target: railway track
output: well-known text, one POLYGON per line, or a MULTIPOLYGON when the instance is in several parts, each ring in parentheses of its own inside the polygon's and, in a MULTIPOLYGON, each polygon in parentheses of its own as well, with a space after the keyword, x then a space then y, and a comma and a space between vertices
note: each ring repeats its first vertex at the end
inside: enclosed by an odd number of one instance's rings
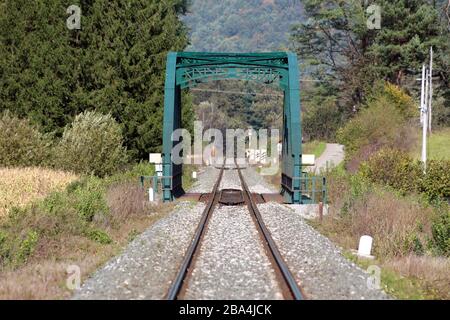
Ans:
POLYGON ((192 241, 185 255, 180 268, 167 294, 167 300, 173 300, 180 299, 186 290, 189 282, 188 280, 197 256, 198 256, 207 227, 210 218, 218 205, 237 205, 242 204, 246 206, 258 231, 259 236, 272 267, 275 272, 276 278, 283 294, 283 299, 296 300, 301 300, 305 298, 302 292, 285 262, 269 232, 264 223, 255 201, 246 183, 240 167, 236 163, 235 168, 238 172, 242 190, 232 189, 220 189, 222 179, 224 170, 231 169, 224 165, 220 168, 220 172, 196 230, 192 241))

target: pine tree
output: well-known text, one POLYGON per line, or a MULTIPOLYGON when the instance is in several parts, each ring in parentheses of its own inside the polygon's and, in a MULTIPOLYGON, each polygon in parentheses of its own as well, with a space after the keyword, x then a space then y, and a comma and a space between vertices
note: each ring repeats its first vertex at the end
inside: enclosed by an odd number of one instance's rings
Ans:
MULTIPOLYGON (((82 111, 91 110, 111 114, 123 127, 126 145, 135 157, 145 158, 148 152, 159 151, 161 143, 163 110, 163 98, 166 55, 168 51, 182 51, 187 44, 186 31, 178 16, 186 10, 186 0, 83 0, 79 2, 66 0, 40 0, 36 1, 18 0, 3 0, 2 5, 4 9, 0 19, 0 69, 2 82, 0 86, 0 105, 2 109, 9 109, 18 115, 30 117, 33 121, 43 125, 46 131, 55 131, 61 135, 63 127, 82 111), (82 9, 81 30, 70 30, 66 27, 67 7, 77 3, 82 9)), ((186 108, 190 108, 189 97, 184 97, 186 108)))

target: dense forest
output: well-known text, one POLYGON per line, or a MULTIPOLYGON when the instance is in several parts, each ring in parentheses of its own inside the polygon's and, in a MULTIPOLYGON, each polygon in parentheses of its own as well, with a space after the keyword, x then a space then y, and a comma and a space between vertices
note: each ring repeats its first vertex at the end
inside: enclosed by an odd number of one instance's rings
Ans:
MULTIPOLYGON (((422 62, 427 61, 429 46, 435 47, 435 126, 446 126, 450 121, 449 65, 450 57, 448 15, 445 10, 446 1, 378 1, 383 13, 381 30, 368 30, 365 25, 367 18, 365 1, 303 0, 201 1, 172 0, 162 1, 126 0, 108 1, 78 1, 82 11, 82 30, 70 30, 66 27, 67 7, 73 3, 67 0, 40 1, 0 0, 2 11, 0 18, 0 111, 8 110, 22 119, 26 117, 43 131, 61 137, 65 127, 80 113, 91 110, 110 114, 122 127, 125 144, 133 159, 146 158, 147 153, 160 150, 165 60, 167 51, 197 50, 216 51, 264 51, 288 49, 297 52, 300 61, 302 94, 303 130, 306 137, 333 140, 339 127, 365 106, 376 81, 386 80, 399 86, 417 100, 417 79, 422 62)), ((242 127, 250 125, 256 128, 279 126, 282 103, 279 90, 247 83, 229 81, 199 87, 208 91, 184 94, 184 127, 193 122, 192 101, 196 106, 196 118, 209 121, 208 125, 242 127)))
MULTIPOLYGON (((149 152, 160 150, 163 112, 163 95, 166 55, 168 51, 182 51, 189 41, 184 26, 178 18, 187 8, 184 0, 133 0, 129 1, 89 0, 74 1, 64 0, 40 1, 16 0, 0 0, 1 13, 0 18, 0 112, 6 109, 21 117, 27 117, 46 132, 61 136, 64 128, 78 114, 87 110, 94 110, 103 113, 110 113, 122 126, 126 145, 133 158, 146 158, 149 152), (68 6, 78 4, 81 8, 81 30, 69 30, 66 25, 68 6)), ((185 118, 188 122, 190 113, 185 112, 185 118)), ((185 108, 191 107, 186 99, 185 108)))
POLYGON ((182 19, 189 28, 190 32, 190 45, 187 50, 194 51, 243 52, 274 51, 287 48, 291 26, 302 20, 303 10, 301 0, 250 0, 246 1, 232 0, 222 1, 192 0, 187 14, 182 19))
MULTIPOLYGON (((377 81, 385 80, 396 84, 417 100, 419 87, 416 78, 420 77, 421 64, 427 61, 430 47, 434 47, 436 97, 433 122, 434 126, 447 126, 450 122, 450 102, 449 79, 450 44, 447 1, 361 1, 308 0, 300 1, 224 1, 220 2, 193 0, 188 8, 188 13, 183 19, 190 31, 190 45, 186 50, 225 51, 269 51, 282 48, 294 51, 298 54, 302 80, 301 86, 302 90, 303 131, 307 138, 333 140, 339 127, 354 116, 355 112, 362 109, 371 95, 377 81), (377 4, 381 9, 381 30, 367 29, 367 6, 377 4)), ((277 96, 283 93, 249 84, 231 83, 205 85, 206 90, 222 88, 223 93, 194 93, 196 104, 209 101, 216 109, 218 123, 249 124, 257 127, 268 127, 280 124, 272 120, 271 113, 280 114, 282 105, 277 96), (249 93, 266 93, 270 93, 264 97, 249 93), (270 110, 266 113, 261 112, 261 108, 270 110), (240 92, 239 96, 231 92, 240 92)))
MULTIPOLYGON (((283 50, 287 50, 289 46, 291 30, 294 26, 303 20, 303 6, 300 0, 263 0, 241 1, 233 0, 223 1, 191 0, 186 16, 181 17, 189 31, 190 44, 185 50, 192 51, 233 52, 259 52, 283 50)), ((250 125, 256 129, 273 127, 280 128, 281 124, 282 92, 260 85, 249 83, 229 81, 203 85, 199 88, 207 91, 193 93, 197 116, 200 120, 204 120, 207 127, 211 125, 221 129, 228 127, 238 128, 245 128, 250 125)))

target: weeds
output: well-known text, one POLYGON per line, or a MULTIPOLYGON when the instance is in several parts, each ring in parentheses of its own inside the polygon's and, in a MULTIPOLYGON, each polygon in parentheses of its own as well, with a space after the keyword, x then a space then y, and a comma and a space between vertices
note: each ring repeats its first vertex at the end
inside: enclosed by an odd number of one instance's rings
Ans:
POLYGON ((152 206, 148 203, 145 191, 138 186, 137 174, 152 173, 153 167, 147 164, 139 164, 128 171, 106 178, 84 177, 68 184, 66 189, 52 192, 44 198, 33 202, 21 208, 17 207, 9 208, 9 212, 0 225, 0 298, 51 298, 67 296, 69 292, 64 286, 66 274, 64 268, 70 264, 76 264, 82 267, 82 274, 87 275, 107 259, 116 254, 128 242, 171 209, 172 205, 152 206), (34 277, 33 272, 55 272, 45 277, 28 278, 34 277), (24 282, 15 285, 11 279, 24 282))

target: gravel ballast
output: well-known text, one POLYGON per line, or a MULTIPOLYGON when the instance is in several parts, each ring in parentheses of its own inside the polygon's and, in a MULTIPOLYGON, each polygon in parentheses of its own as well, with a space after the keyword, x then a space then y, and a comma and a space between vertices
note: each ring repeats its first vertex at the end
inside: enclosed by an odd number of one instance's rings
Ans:
MULTIPOLYGON (((163 299, 176 275, 199 222, 206 204, 183 201, 178 203, 174 210, 166 216, 162 218, 131 242, 120 255, 112 259, 83 283, 82 287, 74 293, 73 299, 163 299)), ((198 176, 198 180, 188 192, 211 192, 220 170, 211 167, 202 168, 198 176)))
MULTIPOLYGON (((192 273, 188 279, 187 289, 183 294, 183 298, 190 299, 283 299, 281 291, 271 264, 265 252, 255 225, 246 206, 219 206, 212 215, 192 273)), ((172 212, 162 218, 131 242, 120 255, 112 259, 85 281, 81 288, 74 293, 73 299, 163 299, 176 275, 199 222, 206 204, 186 201, 180 201, 172 212)), ((390 298, 380 290, 373 289, 368 286, 369 275, 353 263, 343 257, 340 250, 332 242, 308 225, 304 219, 287 205, 275 203, 258 204, 258 206, 265 223, 290 269, 308 299, 385 299, 390 298)), ((211 192, 220 170, 211 167, 201 169, 197 181, 188 192, 211 192)), ((251 167, 242 171, 252 192, 278 192, 270 185, 251 167)), ((225 170, 220 188, 242 189, 237 172, 233 170, 225 170)))
POLYGON ((187 202, 183 202, 178 204, 174 212, 160 220, 130 243, 123 253, 109 261, 104 267, 96 272, 84 283, 79 291, 75 293, 73 299, 163 299, 169 288, 171 282, 175 277, 184 255, 194 233, 205 204, 195 204, 187 202))
MULTIPOLYGON (((205 236, 185 293, 185 299, 282 299, 283 297, 270 262, 266 255, 257 230, 246 206, 222 206, 217 208, 211 216, 205 236)), ((236 170, 225 170, 220 188, 242 189, 238 175, 236 170)))
MULTIPOLYGON (((292 273, 305 293, 308 299, 390 299, 385 293, 368 285, 369 275, 356 265, 343 257, 340 250, 327 238, 308 225, 301 215, 290 208, 290 206, 272 202, 257 205, 265 223, 292 273)), ((258 192, 277 192, 263 178, 255 172, 253 168, 248 168, 242 172, 252 192, 258 192)))

